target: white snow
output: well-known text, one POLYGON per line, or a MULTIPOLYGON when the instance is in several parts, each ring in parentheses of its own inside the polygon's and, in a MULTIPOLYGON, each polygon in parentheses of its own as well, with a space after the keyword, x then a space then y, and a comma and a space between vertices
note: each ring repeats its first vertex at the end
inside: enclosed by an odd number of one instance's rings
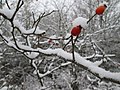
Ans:
POLYGON ((95 60, 94 65, 98 66, 102 64, 104 60, 99 60, 101 61, 96 61, 95 60))
POLYGON ((21 33, 23 33, 27 31, 25 29, 19 21, 20 20, 14 20, 13 22, 16 27, 19 28, 21 33))
POLYGON ((1 29, 0 32, 1 36, 3 32, 2 31, 1 29))
POLYGON ((68 59, 72 60, 72 53, 65 52, 64 50, 60 48, 56 49, 50 49, 50 48, 46 50, 39 49, 40 52, 47 54, 55 54, 61 57, 65 57, 63 58, 68 59))
MULTIPOLYGON (((106 54, 104 57, 111 57, 115 57, 115 54, 106 54)), ((102 57, 104 56, 103 55, 97 54, 96 53, 95 57, 102 57)))
MULTIPOLYGON (((105 78, 104 77, 118 81, 120 81, 120 73, 116 72, 116 73, 108 71, 107 71, 104 69, 100 67, 98 67, 99 63, 100 65, 102 61, 96 63, 96 64, 90 61, 85 59, 85 58, 81 56, 77 53, 75 53, 75 61, 81 65, 88 68, 88 70, 92 72, 93 73, 98 74, 101 78, 105 78)), ((36 57, 39 52, 40 53, 48 54, 49 55, 53 55, 51 54, 56 55, 63 58, 67 61, 68 60, 73 60, 72 53, 67 52, 60 48, 56 49, 51 49, 51 48, 44 50, 40 48, 36 49, 34 49, 28 46, 24 45, 21 44, 17 42, 18 46, 23 49, 25 50, 29 50, 33 52, 31 55, 28 55, 32 58, 33 58, 35 54, 36 57), (37 50, 38 53, 35 53, 37 50)), ((13 47, 16 48, 14 44, 13 43, 9 41, 9 44, 7 44, 13 47)), ((48 71, 47 73, 49 73, 48 71)))
MULTIPOLYGON (((9 46, 12 47, 17 50, 23 52, 17 48, 15 44, 11 41, 8 41, 8 43, 5 43, 9 46)), ((6 40, 7 40, 7 39, 6 38, 6 40)))
POLYGON ((24 32, 22 32, 23 34, 36 34, 39 35, 39 34, 45 33, 45 30, 40 30, 39 28, 36 28, 36 31, 35 28, 32 28, 32 29, 26 30, 24 32), (34 31, 35 31, 35 32, 34 31))
POLYGON ((0 56, 0 60, 1 59, 4 57, 0 56))
POLYGON ((105 1, 101 3, 98 5, 100 6, 105 4, 107 6, 108 6, 108 2, 105 1))
POLYGON ((36 58, 39 54, 40 53, 34 52, 30 52, 26 54, 26 56, 32 59, 36 58))
POLYGON ((33 48, 30 48, 32 47, 25 45, 20 44, 22 43, 17 42, 18 47, 24 50, 31 50, 32 52, 33 48))
POLYGON ((102 78, 106 77, 109 78, 119 81, 120 81, 120 73, 116 73, 118 72, 114 73, 110 72, 111 71, 107 71, 104 69, 100 68, 93 65, 92 67, 92 65, 88 67, 94 74, 94 72, 98 74, 100 74, 98 75, 102 78))
POLYGON ((7 90, 9 88, 5 86, 4 87, 0 89, 1 90, 7 90))
POLYGON ((85 29, 87 28, 88 24, 87 23, 88 19, 81 17, 76 17, 78 18, 74 19, 72 23, 73 27, 80 25, 85 29))
POLYGON ((35 74, 36 76, 37 72, 36 69, 35 71, 34 69, 33 74, 35 74))
POLYGON ((34 61, 33 59, 32 64, 37 71, 37 67, 35 63, 35 59, 34 61))
MULTIPOLYGON (((45 30, 40 30, 42 29, 37 28, 35 32, 35 34, 42 34, 46 32, 45 30)), ((34 27, 33 29, 30 30, 33 31, 34 31, 34 27)))
POLYGON ((56 39, 58 37, 55 35, 50 36, 51 39, 56 39))
POLYGON ((10 18, 8 19, 12 18, 13 15, 15 11, 15 9, 11 9, 11 10, 7 8, 2 8, 4 9, 0 9, 0 13, 2 13, 6 16, 8 17, 6 18, 10 18))
MULTIPOLYGON (((80 64, 88 68, 88 70, 90 70, 92 72, 97 74, 102 78, 106 77, 107 78, 113 79, 119 81, 120 81, 120 73, 116 73, 108 71, 107 71, 104 69, 100 67, 99 67, 92 62, 87 60, 79 55, 80 54, 75 53, 75 61, 80 64)), ((67 60, 72 60, 72 54, 65 51, 61 49, 50 49, 44 50, 40 49, 42 50, 39 49, 40 52, 47 54, 51 54, 52 55, 53 54, 58 55, 58 56, 66 59, 67 60)))
POLYGON ((28 35, 28 34, 36 34, 38 35, 46 32, 45 30, 41 30, 39 28, 36 28, 36 31, 35 28, 29 29, 29 30, 27 30, 21 25, 21 23, 19 22, 19 20, 15 20, 13 22, 16 27, 18 27, 20 29, 20 31, 22 34, 28 35), (35 31, 35 32, 34 31, 35 31))

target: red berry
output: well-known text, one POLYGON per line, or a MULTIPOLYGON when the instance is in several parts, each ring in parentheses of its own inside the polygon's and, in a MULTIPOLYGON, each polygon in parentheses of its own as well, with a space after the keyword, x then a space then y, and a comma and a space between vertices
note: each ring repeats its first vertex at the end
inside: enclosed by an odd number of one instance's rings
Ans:
POLYGON ((49 44, 52 43, 52 39, 49 39, 48 42, 49 44))
POLYGON ((103 14, 103 13, 107 7, 106 5, 102 5, 98 7, 97 6, 96 13, 96 14, 100 15, 103 14))
POLYGON ((71 35, 76 36, 78 36, 81 32, 82 27, 80 26, 75 26, 77 27, 73 27, 73 29, 71 31, 71 35))

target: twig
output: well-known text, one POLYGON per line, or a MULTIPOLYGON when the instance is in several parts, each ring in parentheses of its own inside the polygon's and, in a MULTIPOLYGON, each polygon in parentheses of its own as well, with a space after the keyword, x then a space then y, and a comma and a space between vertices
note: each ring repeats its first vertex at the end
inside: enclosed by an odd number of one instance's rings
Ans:
POLYGON ((73 36, 71 36, 72 48, 72 53, 73 61, 75 61, 74 49, 74 45, 73 36))
POLYGON ((15 11, 11 19, 12 22, 13 20, 14 19, 16 14, 20 8, 21 8, 24 3, 22 0, 19 0, 15 11))
POLYGON ((31 65, 35 70, 37 72, 37 76, 39 80, 39 81, 41 84, 42 87, 43 85, 43 83, 39 74, 39 73, 36 63, 35 65, 35 60, 31 60, 31 65))
POLYGON ((74 41, 74 45, 75 44, 78 38, 78 37, 77 35, 74 41))
POLYGON ((6 3, 8 8, 11 9, 9 5, 7 0, 5 0, 6 3))
POLYGON ((72 35, 67 39, 71 38, 70 39, 64 46, 63 48, 64 50, 66 46, 71 42, 72 38, 71 39, 72 35))
POLYGON ((33 23, 32 28, 33 28, 36 22, 35 20, 35 16, 33 12, 32 13, 33 19, 33 23))
POLYGON ((97 15, 96 12, 87 22, 87 24, 91 21, 93 17, 97 15))
POLYGON ((32 27, 36 26, 35 27, 34 34, 36 30, 38 25, 42 18, 43 18, 53 13, 53 12, 57 12, 54 10, 52 11, 49 13, 45 14, 45 12, 40 15, 39 16, 37 20, 35 20, 35 17, 33 12, 32 11, 33 16, 33 20, 34 20, 32 27))

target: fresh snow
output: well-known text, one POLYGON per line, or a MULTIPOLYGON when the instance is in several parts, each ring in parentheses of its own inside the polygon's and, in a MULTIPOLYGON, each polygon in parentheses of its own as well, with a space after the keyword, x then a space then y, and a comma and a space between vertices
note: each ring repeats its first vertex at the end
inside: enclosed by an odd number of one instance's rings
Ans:
POLYGON ((108 2, 105 1, 101 3, 100 2, 99 6, 104 5, 104 4, 108 6, 108 2))
POLYGON ((8 17, 6 18, 10 18, 8 19, 12 18, 13 15, 15 11, 15 9, 9 10, 11 9, 5 8, 1 9, 0 8, 0 13, 2 13, 6 16, 8 17))
POLYGON ((8 87, 4 86, 6 87, 1 88, 0 90, 8 90, 8 87))
POLYGON ((29 50, 33 51, 33 48, 29 47, 31 46, 24 45, 18 42, 17 43, 18 47, 24 50, 29 50))
MULTIPOLYGON (((87 60, 83 57, 81 56, 77 53, 75 53, 75 61, 81 65, 83 65, 83 66, 88 68, 88 70, 94 73, 99 75, 101 77, 99 78, 104 78, 104 77, 113 79, 117 81, 120 81, 120 73, 116 72, 116 73, 108 71, 107 71, 104 69, 98 66, 104 61, 100 60, 102 61, 97 61, 93 63, 93 62, 87 60)), ((18 45, 21 49, 26 50, 33 51, 30 53, 25 54, 30 58, 36 58, 39 54, 40 53, 42 53, 51 55, 53 55, 51 54, 56 55, 63 58, 67 60, 71 60, 71 61, 73 60, 72 53, 67 52, 61 49, 62 48, 54 49, 50 49, 50 48, 46 50, 40 49, 41 48, 35 49, 34 49, 29 46, 23 45, 17 42, 18 45), (38 54, 37 52, 35 51, 38 51, 38 54)), ((20 32, 23 34, 41 34, 45 32, 45 30, 41 30, 38 28, 37 27, 35 31, 35 28, 34 28, 27 30, 24 28, 18 20, 14 20, 13 22, 15 26, 15 27, 19 28, 20 32)), ((81 17, 77 17, 72 23, 73 27, 80 25, 85 29, 88 27, 87 20, 88 22, 88 19, 81 17)), ((2 8, 4 9, 0 9, 0 13, 4 14, 4 15, 8 17, 6 18, 10 18, 8 19, 12 18, 13 15, 15 11, 14 9, 11 10, 7 8, 2 8)), ((7 44, 10 46, 15 48, 16 50, 17 48, 13 42, 12 42, 8 39, 7 38, 5 39, 9 41, 7 44)), ((99 32, 103 31, 107 29, 110 29, 108 28, 104 29, 102 29, 98 31, 97 30, 94 34, 98 33, 99 32)), ((7 87, 2 87, 4 88, 0 89, 1 90, 7 90, 7 87)), ((51 72, 52 71, 47 71, 47 73, 44 73, 47 74, 51 72)), ((40 76, 43 76, 44 74, 41 74, 39 73, 40 76)), ((70 63, 65 63, 67 64, 63 64, 61 65, 66 65, 70 63)), ((2 34, 2 32, 0 29, 0 34, 2 34)), ((34 63, 33 61, 34 68, 35 67, 36 67, 34 63)), ((91 35, 93 35, 92 33, 91 35)), ((37 72, 39 72, 38 70, 37 72)))
POLYGON ((78 18, 74 19, 72 23, 73 27, 75 27, 79 25, 81 25, 85 30, 87 28, 88 24, 87 23, 88 19, 81 17, 76 17, 78 18))
POLYGON ((24 32, 22 31, 23 34, 36 34, 36 35, 42 34, 42 33, 45 33, 45 30, 41 30, 39 28, 36 28, 36 31, 35 28, 32 28, 32 29, 26 30, 24 32), (34 32, 35 31, 35 32, 34 32))
POLYGON ((95 61, 93 64, 97 66, 101 65, 102 64, 104 60, 101 59, 100 61, 95 61))
POLYGON ((39 54, 40 53, 34 52, 30 52, 26 54, 26 56, 32 59, 36 58, 39 54))
MULTIPOLYGON (((115 73, 108 71, 106 71, 106 70, 102 68, 97 66, 96 64, 92 62, 87 60, 79 55, 80 54, 75 53, 75 61, 80 64, 88 68, 88 70, 90 70, 92 72, 97 74, 102 78, 106 77, 107 78, 113 79, 119 81, 120 81, 120 73, 115 73)), ((53 54, 58 55, 58 56, 66 59, 67 60, 72 60, 72 54, 65 51, 61 49, 53 49, 41 50, 39 49, 40 52, 47 54, 53 54)))
POLYGON ((1 36, 3 32, 2 31, 1 29, 0 32, 1 36))
MULTIPOLYGON (((105 78, 110 78, 115 80, 120 81, 120 73, 115 73, 108 71, 107 71, 104 69, 100 67, 97 66, 102 63, 102 61, 98 62, 96 62, 96 64, 92 62, 87 60, 83 57, 81 56, 77 53, 75 53, 75 61, 80 64, 88 68, 88 70, 90 70, 92 72, 97 74, 102 78, 107 77, 105 78)), ((72 53, 67 52, 60 48, 56 49, 49 49, 51 48, 44 50, 39 48, 37 49, 32 49, 31 47, 23 45, 18 44, 19 47, 26 50, 30 50, 34 52, 35 50, 35 52, 38 51, 38 52, 50 55, 54 54, 52 55, 56 55, 63 58, 67 60, 73 60, 72 55, 72 53)))
MULTIPOLYGON (((97 74, 102 78, 106 77, 107 78, 113 79, 119 81, 120 81, 120 73, 115 72, 117 73, 115 73, 108 71, 107 71, 104 69, 100 67, 97 66, 99 65, 103 62, 102 61, 98 62, 96 62, 96 64, 92 62, 87 60, 83 57, 81 56, 77 53, 75 53, 75 61, 81 65, 83 65, 83 66, 88 68, 88 70, 96 74, 97 74)), ((67 52, 60 48, 56 49, 53 49, 49 48, 45 50, 44 50, 40 48, 34 49, 29 46, 23 45, 17 42, 18 46, 22 49, 32 51, 32 54, 27 55, 32 58, 35 56, 33 55, 37 56, 38 55, 36 54, 41 53, 49 55, 53 55, 51 54, 56 55, 65 59, 66 60, 73 60, 72 53, 67 52), (39 52, 37 53, 34 52, 39 52)), ((12 47, 16 48, 14 44, 13 42, 12 44, 12 42, 8 40, 9 41, 8 45, 12 47)))
POLYGON ((41 30, 38 28, 37 27, 35 31, 35 28, 34 28, 27 30, 23 27, 19 21, 20 20, 14 20, 13 22, 15 26, 19 28, 21 33, 26 35, 31 34, 37 34, 37 35, 47 32, 45 30, 41 30))

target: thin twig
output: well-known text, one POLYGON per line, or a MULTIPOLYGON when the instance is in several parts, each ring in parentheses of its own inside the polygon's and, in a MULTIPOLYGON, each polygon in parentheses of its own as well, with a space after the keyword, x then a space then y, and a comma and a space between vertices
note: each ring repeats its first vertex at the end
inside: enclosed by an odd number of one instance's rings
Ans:
POLYGON ((39 16, 37 20, 35 20, 35 17, 33 12, 32 11, 33 16, 33 20, 34 20, 32 27, 36 26, 35 27, 34 33, 35 33, 38 25, 42 18, 46 17, 46 16, 50 15, 54 12, 56 12, 56 10, 54 10, 46 14, 45 13, 45 12, 40 15, 39 16))
POLYGON ((72 51, 73 61, 75 61, 75 57, 74 50, 74 45, 73 36, 71 36, 72 47, 72 51))
POLYGON ((11 19, 12 22, 13 20, 14 19, 16 14, 20 8, 21 8, 24 3, 22 0, 19 0, 15 11, 11 19))
POLYGON ((9 5, 7 0, 5 0, 6 3, 8 8, 11 9, 9 5))
POLYGON ((93 17, 97 15, 96 12, 87 22, 87 24, 91 21, 93 17))
POLYGON ((71 38, 70 39, 64 46, 63 48, 64 50, 66 46, 71 42, 72 38, 71 39, 72 35, 67 39, 71 38))
POLYGON ((33 28, 36 22, 35 20, 35 16, 33 12, 32 11, 33 19, 33 23, 32 28, 33 28))

